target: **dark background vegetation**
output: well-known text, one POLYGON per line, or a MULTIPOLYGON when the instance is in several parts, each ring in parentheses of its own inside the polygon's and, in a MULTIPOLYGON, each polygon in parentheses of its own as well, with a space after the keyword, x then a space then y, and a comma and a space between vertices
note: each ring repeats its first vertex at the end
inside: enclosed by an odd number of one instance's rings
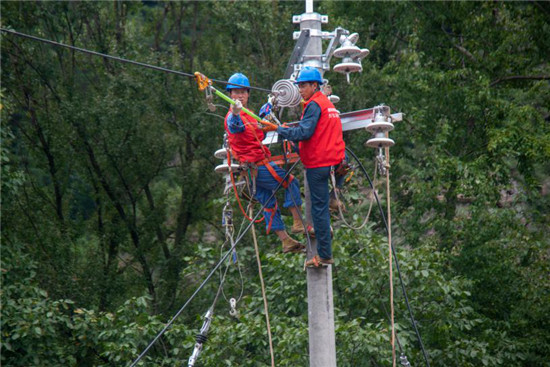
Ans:
MULTIPOLYGON (((222 144, 222 120, 210 114, 193 80, 1 34, 2 125, 2 264, 1 363, 5 366, 127 366, 183 304, 219 258, 224 237, 220 222, 224 181, 212 171, 217 162, 212 153, 222 144)), ((390 135, 397 143, 391 150, 391 179, 393 236, 408 294, 432 366, 549 366, 550 346, 549 242, 550 166, 549 108, 550 6, 545 2, 368 2, 316 1, 316 11, 330 16, 325 31, 340 26, 360 34, 359 44, 372 52, 363 62, 363 73, 352 75, 350 86, 337 72, 326 73, 341 101, 337 108, 348 112, 385 103, 407 115, 390 135)), ((2 27, 76 46, 186 72, 200 71, 210 77, 225 80, 235 71, 247 73, 253 85, 267 88, 280 79, 293 48, 291 15, 304 12, 302 1, 100 2, 1 1, 2 27)), ((334 284, 338 366, 391 366, 387 245, 380 216, 372 214, 371 224, 359 232, 336 228, 334 284)), ((223 297, 218 304, 210 338, 200 358, 201 366, 262 366, 270 363, 257 268, 249 235, 238 248, 244 284, 238 319, 228 316, 229 304, 223 297)), ((276 239, 261 234, 260 239, 275 348, 275 359, 278 366, 302 366, 308 363, 306 286, 301 257, 281 255, 276 239)), ((146 366, 186 365, 203 315, 212 302, 220 279, 216 275, 143 361, 146 366)), ((403 349, 414 367, 424 363, 396 281, 396 327, 403 349)), ((374 158, 373 150, 363 145, 370 135, 356 130, 345 139, 369 168, 374 158)), ((240 288, 238 271, 229 269, 226 296, 238 296, 240 288)), ((253 91, 250 103, 255 110, 267 99, 265 93, 253 91)))

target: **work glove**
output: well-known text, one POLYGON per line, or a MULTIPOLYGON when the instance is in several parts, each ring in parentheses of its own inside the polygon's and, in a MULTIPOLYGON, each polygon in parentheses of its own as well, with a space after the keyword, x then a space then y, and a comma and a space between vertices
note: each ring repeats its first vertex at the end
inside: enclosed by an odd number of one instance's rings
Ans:
POLYGON ((262 120, 261 123, 263 125, 262 129, 264 132, 275 131, 277 130, 278 126, 278 125, 272 123, 265 120, 262 120))
POLYGON ((239 115, 243 107, 242 102, 238 100, 236 100, 236 101, 231 107, 232 113, 235 115, 239 115))
POLYGON ((262 118, 263 118, 271 113, 272 109, 272 104, 269 102, 262 106, 259 112, 259 116, 262 118))

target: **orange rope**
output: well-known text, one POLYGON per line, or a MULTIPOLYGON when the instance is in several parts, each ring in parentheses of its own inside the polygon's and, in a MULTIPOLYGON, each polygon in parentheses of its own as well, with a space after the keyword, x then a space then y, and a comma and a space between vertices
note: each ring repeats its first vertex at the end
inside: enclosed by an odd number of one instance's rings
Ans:
MULTIPOLYGON (((237 189, 234 178, 232 169, 231 168, 231 159, 229 150, 228 149, 227 154, 228 166, 231 180, 233 187, 236 199, 240 208, 242 213, 247 220, 252 221, 254 220, 248 216, 242 205, 240 198, 238 194, 237 189)), ((262 214, 262 218, 258 219, 253 222, 258 223, 264 221, 264 217, 262 214)))

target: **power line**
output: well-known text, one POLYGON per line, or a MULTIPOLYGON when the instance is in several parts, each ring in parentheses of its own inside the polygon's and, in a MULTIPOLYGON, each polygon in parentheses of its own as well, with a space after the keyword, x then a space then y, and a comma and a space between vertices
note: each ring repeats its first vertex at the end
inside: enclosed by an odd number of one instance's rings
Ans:
MULTIPOLYGON (((390 241, 391 248, 395 262, 398 275, 402 291, 409 314, 411 322, 415 331, 417 338, 419 342, 422 353, 426 363, 427 367, 430 367, 426 350, 425 349, 413 315, 412 310, 410 306, 404 283, 402 278, 396 251, 394 246, 392 242, 390 241)), ((350 149, 346 147, 346 151, 352 155, 358 163, 367 178, 372 189, 377 202, 378 207, 386 230, 389 234, 389 227, 382 207, 374 185, 369 176, 368 173, 358 158, 350 149)))
MULTIPOLYGON (((188 305, 202 289, 213 275, 232 252, 238 243, 254 223, 254 221, 259 215, 265 207, 265 204, 262 207, 244 230, 235 241, 232 246, 215 266, 199 286, 180 309, 144 350, 129 367, 135 367, 139 361, 146 355, 149 350, 156 342, 170 327, 188 305)), ((297 160, 285 175, 273 192, 267 202, 273 197, 280 188, 291 172, 300 161, 301 160, 297 160)))
MULTIPOLYGON (((50 40, 34 36, 3 28, 0 28, 0 31, 21 37, 44 43, 50 44, 55 46, 62 47, 81 52, 110 59, 121 62, 139 66, 155 70, 195 79, 195 75, 191 73, 187 73, 140 62, 135 61, 90 50, 57 42, 50 40)), ((269 92, 272 90, 263 88, 250 86, 246 86, 217 79, 209 78, 211 80, 215 82, 228 85, 232 85, 269 92)))

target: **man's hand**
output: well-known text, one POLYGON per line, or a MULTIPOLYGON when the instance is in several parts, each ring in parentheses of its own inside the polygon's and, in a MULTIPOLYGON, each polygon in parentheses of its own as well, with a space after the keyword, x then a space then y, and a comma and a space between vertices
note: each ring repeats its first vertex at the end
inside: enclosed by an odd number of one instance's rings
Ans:
POLYGON ((264 104, 260 110, 259 112, 259 116, 262 118, 263 118, 271 113, 272 108, 272 104, 268 102, 269 103, 264 104))
POLYGON ((233 114, 235 115, 239 115, 243 107, 242 104, 242 102, 238 100, 236 100, 235 104, 232 104, 231 109, 233 114))
POLYGON ((265 120, 263 120, 260 122, 263 126, 262 129, 264 132, 275 131, 277 130, 278 126, 278 125, 272 123, 265 120))

